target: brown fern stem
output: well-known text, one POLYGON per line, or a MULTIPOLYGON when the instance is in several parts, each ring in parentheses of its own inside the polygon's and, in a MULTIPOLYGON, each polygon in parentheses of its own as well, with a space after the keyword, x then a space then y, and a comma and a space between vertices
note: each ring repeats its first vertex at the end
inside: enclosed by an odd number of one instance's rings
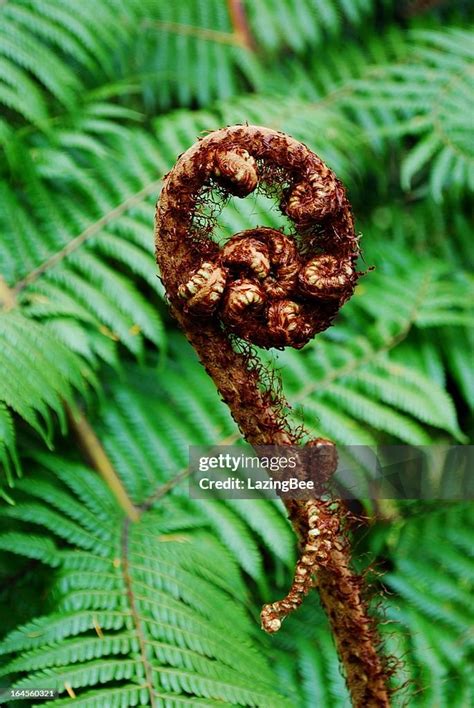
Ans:
POLYGON ((145 635, 143 624, 137 604, 129 564, 129 552, 130 518, 125 518, 122 526, 121 543, 121 568, 128 604, 138 640, 141 660, 145 676, 145 682, 143 687, 147 690, 150 701, 150 707, 156 708, 157 704, 153 680, 153 670, 147 654, 145 635))
POLYGON ((100 475, 112 493, 118 503, 130 521, 135 522, 139 520, 140 516, 140 511, 133 503, 123 485, 101 443, 92 427, 85 416, 80 412, 71 410, 69 406, 65 404, 66 410, 72 430, 84 455, 89 463, 100 475))
MULTIPOLYGON (((342 304, 351 296, 358 276, 354 266, 359 252, 351 211, 343 186, 321 160, 305 146, 286 135, 258 126, 234 126, 209 134, 183 154, 165 179, 156 214, 156 253, 166 291, 175 316, 229 408, 245 439, 252 445, 295 445, 301 442, 301 432, 292 429, 284 412, 287 405, 280 394, 263 384, 259 361, 247 346, 236 345, 236 339, 266 348, 290 346, 299 348, 330 325, 342 304), (210 236, 217 221, 208 207, 218 194, 224 201, 229 195, 245 197, 256 189, 278 198, 281 210, 295 225, 289 235, 262 226, 235 235, 221 248, 210 236)), ((287 510, 300 541, 301 553, 291 588, 284 599, 265 606, 262 611, 262 628, 271 633, 279 630, 282 620, 300 605, 309 589, 317 584, 323 606, 327 612, 354 706, 389 706, 386 665, 377 652, 379 641, 361 591, 361 579, 350 569, 350 551, 345 528, 346 516, 342 503, 315 499, 308 501, 285 500, 287 510)), ((335 451, 332 442, 316 438, 306 444, 335 451)), ((323 471, 328 476, 334 468, 334 453, 323 471)))
POLYGON ((242 0, 227 0, 228 10, 235 35, 239 38, 244 47, 250 50, 254 50, 254 43, 252 35, 249 28, 244 6, 242 0))

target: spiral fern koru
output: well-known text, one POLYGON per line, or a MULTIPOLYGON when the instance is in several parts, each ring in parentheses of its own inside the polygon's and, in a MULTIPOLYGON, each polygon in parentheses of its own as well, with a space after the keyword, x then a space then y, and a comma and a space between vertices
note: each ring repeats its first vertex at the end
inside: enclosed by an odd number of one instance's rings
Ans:
MULTIPOLYGON (((304 145, 282 133, 258 126, 233 126, 209 134, 183 154, 165 180, 157 208, 156 225, 156 255, 172 311, 229 408, 245 439, 252 445, 300 445, 303 433, 292 429, 285 415, 285 402, 277 391, 263 382, 260 364, 249 346, 302 348, 314 335, 328 328, 344 302, 352 295, 358 276, 355 263, 359 253, 351 209, 343 186, 327 166, 304 145), (256 190, 278 199, 280 209, 294 224, 290 234, 261 226, 236 234, 221 247, 211 236, 217 221, 212 209, 216 193, 223 201, 231 195, 243 198, 256 190)), ((350 569, 350 549, 345 527, 347 517, 342 502, 324 497, 306 501, 284 500, 302 549, 292 585, 285 599, 264 606, 261 614, 262 628, 269 633, 277 632, 286 616, 298 607, 311 587, 316 586, 330 622, 354 706, 388 706, 387 664, 379 655, 377 633, 362 596, 361 579, 350 569)), ((318 437, 305 443, 317 448, 319 479, 327 479, 335 468, 336 455, 334 443, 318 437)))

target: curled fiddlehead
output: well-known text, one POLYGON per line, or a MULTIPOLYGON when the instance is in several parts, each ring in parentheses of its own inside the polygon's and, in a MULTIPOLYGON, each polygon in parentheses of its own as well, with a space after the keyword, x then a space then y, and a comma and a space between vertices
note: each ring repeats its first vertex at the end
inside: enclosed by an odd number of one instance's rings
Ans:
MULTIPOLYGON (((172 311, 216 385, 246 440, 252 445, 292 445, 301 443, 301 431, 293 430, 284 413, 285 405, 280 395, 262 382, 261 366, 248 349, 235 347, 235 338, 260 347, 303 347, 314 335, 328 328, 344 302, 352 295, 358 276, 355 263, 359 253, 351 209, 342 185, 331 170, 304 145, 286 135, 258 126, 233 126, 209 134, 184 153, 166 177, 156 212, 156 255, 172 311), (262 225, 234 235, 222 247, 211 236, 216 222, 207 206, 212 202, 212 195, 245 197, 257 189, 276 198, 293 226, 288 234, 262 225)), ((386 665, 378 655, 376 632, 362 596, 360 578, 350 569, 350 551, 346 531, 346 515, 341 502, 319 498, 307 501, 285 500, 285 504, 300 541, 300 554, 292 587, 284 599, 265 606, 261 612, 262 628, 270 633, 278 631, 284 618, 300 605, 309 588, 317 586, 330 622, 355 706, 389 706, 386 684, 386 665)), ((319 438, 305 443, 316 448, 320 480, 327 480, 336 467, 336 452, 333 442, 319 438)))

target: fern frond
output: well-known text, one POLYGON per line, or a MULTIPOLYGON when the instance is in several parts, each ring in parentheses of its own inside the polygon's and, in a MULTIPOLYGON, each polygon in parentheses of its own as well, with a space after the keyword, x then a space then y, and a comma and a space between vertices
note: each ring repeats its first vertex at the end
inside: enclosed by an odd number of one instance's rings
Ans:
POLYGON ((257 535, 268 549, 288 567, 293 567, 294 559, 294 538, 290 526, 284 519, 280 510, 263 500, 255 499, 247 500, 241 499, 237 500, 229 499, 226 504, 247 522, 249 526, 257 535))
POLYGON ((143 78, 144 101, 151 108, 168 109, 176 105, 188 106, 196 102, 200 106, 209 104, 214 99, 225 99, 245 89, 249 84, 254 85, 260 73, 258 61, 247 46, 247 40, 233 24, 228 7, 217 0, 195 0, 189 3, 152 5, 143 20, 138 59, 139 71, 143 78), (179 70, 176 63, 176 56, 180 57, 179 70))
MULTIPOLYGON (((120 522, 102 530, 99 538, 90 534, 87 515, 96 505, 87 501, 89 472, 77 467, 74 482, 76 493, 71 493, 61 481, 49 486, 45 503, 30 501, 26 488, 17 507, 1 510, 0 516, 43 527, 46 532, 41 542, 32 539, 35 552, 24 546, 29 536, 22 531, 6 536, 10 552, 48 559, 53 543, 67 544, 53 554, 60 564, 52 589, 60 615, 42 618, 9 634, 2 643, 2 654, 23 653, 9 660, 2 672, 4 676, 14 675, 13 686, 54 686, 62 694, 69 685, 88 706, 88 688, 101 688, 106 701, 112 689, 119 700, 126 701, 131 685, 141 686, 148 702, 151 693, 168 694, 170 701, 192 697, 238 705, 292 705, 275 687, 273 673, 252 636, 252 625, 240 595, 242 584, 232 582, 232 575, 239 576, 238 568, 229 566, 224 549, 213 539, 207 552, 205 535, 185 531, 178 535, 160 532, 161 521, 174 510, 152 509, 144 514, 138 524, 128 526, 116 508, 114 516, 120 522), (85 505, 84 521, 58 523, 46 503, 66 509, 67 498, 71 506, 70 517, 79 503, 85 505), (211 573, 206 559, 212 555, 211 573)), ((45 489, 44 473, 38 476, 38 489, 45 489)))
POLYGON ((357 106, 383 106, 389 110, 388 120, 382 130, 392 134, 417 136, 417 143, 405 157, 401 171, 401 180, 403 188, 408 191, 415 179, 427 183, 431 195, 435 201, 441 201, 445 192, 449 189, 461 193, 472 190, 474 182, 474 153, 465 116, 472 112, 473 96, 472 72, 470 65, 472 58, 472 33, 469 29, 449 28, 444 31, 411 31, 407 56, 401 63, 374 70, 356 83, 357 95, 350 95, 348 103, 357 106))
MULTIPOLYGON (((0 102, 19 114, 25 119, 43 128, 50 107, 46 105, 54 99, 63 107, 71 110, 84 84, 78 77, 82 72, 86 77, 93 72, 105 72, 104 76, 112 74, 113 56, 128 36, 125 22, 117 22, 114 4, 106 0, 95 8, 87 4, 80 8, 74 3, 66 4, 60 0, 17 0, 2 4, 0 11, 0 60, 2 66, 0 88, 0 102)), ((121 12, 131 23, 139 17, 139 4, 132 0, 122 3, 121 12)))
POLYGON ((470 353, 474 347, 474 336, 472 328, 464 330, 459 328, 445 328, 443 335, 443 350, 451 371, 468 405, 474 409, 474 374, 470 359, 470 353))
POLYGON ((247 2, 250 23, 254 32, 266 50, 274 53, 278 50, 289 48, 299 54, 309 47, 315 48, 323 44, 327 38, 342 34, 348 25, 357 27, 371 21, 375 9, 372 3, 362 0, 335 2, 335 0, 322 0, 316 4, 306 0, 278 0, 277 4, 270 0, 257 0, 253 2, 247 2))
MULTIPOLYGON (((289 400, 303 406, 303 413, 297 408, 294 413, 315 431, 320 431, 347 444, 373 444, 374 438, 370 428, 384 431, 411 444, 426 444, 431 439, 426 424, 446 430, 458 440, 464 439, 457 420, 453 401, 444 389, 444 379, 438 384, 426 374, 426 360, 415 356, 409 367, 403 364, 410 346, 410 332, 426 325, 425 314, 431 307, 439 292, 449 294, 451 305, 466 313, 467 300, 459 285, 445 282, 443 270, 426 263, 426 269, 419 269, 413 274, 406 262, 404 281, 375 273, 359 288, 367 290, 363 297, 356 297, 344 309, 343 321, 338 325, 338 337, 328 333, 319 337, 302 356, 285 351, 274 359, 277 366, 283 366, 284 382, 298 393, 289 400), (373 323, 367 322, 367 312, 373 317, 373 323), (301 388, 301 381, 310 382, 301 388), (412 297, 406 297, 407 287, 412 297)), ((446 324, 450 322, 451 310, 446 316, 446 324)), ((431 339, 431 349, 436 351, 436 346, 431 339)))
POLYGON ((263 581, 264 576, 261 556, 256 542, 246 524, 230 509, 217 500, 196 500, 196 507, 202 510, 208 522, 225 544, 239 560, 243 568, 249 576, 257 580, 263 581))
MULTIPOLYGON (((95 381, 93 374, 80 359, 66 348, 58 339, 54 338, 41 327, 19 313, 11 311, 0 315, 0 335, 2 343, 0 351, 0 368, 2 372, 0 387, 0 399, 10 410, 14 411, 20 416, 40 434, 48 445, 52 445, 53 423, 53 414, 56 414, 63 431, 67 428, 63 404, 64 400, 72 404, 76 392, 86 393, 87 384, 95 381)), ((5 436, 1 448, 14 456, 14 439, 11 424, 11 415, 3 405, 2 410, 5 436)))
POLYGON ((6 480, 9 485, 13 487, 13 473, 15 472, 20 476, 21 469, 17 454, 16 445, 15 430, 12 417, 7 407, 3 402, 0 405, 0 462, 5 472, 6 480))
POLYGON ((405 671, 409 673, 412 682, 405 691, 412 692, 411 701, 424 706, 436 701, 441 705, 461 705, 470 691, 471 682, 467 668, 474 646, 468 628, 472 623, 471 599, 474 564, 471 551, 467 556, 465 543, 472 534, 473 523, 472 504, 456 503, 450 506, 402 520, 386 535, 395 568, 384 577, 384 582, 401 596, 387 610, 388 617, 400 624, 391 624, 387 634, 404 642, 405 671), (422 691, 417 699, 417 683, 422 691))
MULTIPOLYGON (((145 228, 142 213, 131 219, 132 209, 159 189, 154 160, 158 152, 146 136, 136 134, 136 157, 128 162, 128 175, 122 167, 117 169, 116 156, 109 155, 110 163, 108 167, 104 155, 88 157, 95 162, 96 183, 87 185, 87 195, 80 180, 73 175, 56 182, 60 168, 50 164, 51 174, 47 175, 48 190, 38 176, 29 177, 33 206, 21 204, 17 196, 5 186, 3 193, 5 206, 3 226, 6 237, 0 249, 10 270, 4 274, 24 315, 39 321, 94 368, 104 359, 113 365, 116 361, 114 351, 118 339, 135 355, 142 356, 144 337, 159 347, 164 343, 161 319, 140 288, 141 283, 156 293, 161 293, 148 230, 146 242, 142 235, 145 228), (104 242, 95 250, 94 237, 99 236, 105 227, 104 242), (55 183, 59 192, 53 203, 49 191, 51 183, 55 183), (121 224, 114 221, 123 215, 125 221, 121 224), (143 191, 143 179, 149 181, 143 191), (115 172, 122 172, 122 177, 118 179, 115 172), (76 228, 80 232, 71 240, 76 228)), ((151 202, 147 203, 147 218, 151 220, 153 209, 151 202)))

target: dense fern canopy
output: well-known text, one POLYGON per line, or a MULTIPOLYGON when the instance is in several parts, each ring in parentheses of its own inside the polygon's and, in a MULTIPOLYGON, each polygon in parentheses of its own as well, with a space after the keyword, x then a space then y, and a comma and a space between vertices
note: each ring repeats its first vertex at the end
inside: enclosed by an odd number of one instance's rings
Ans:
MULTIPOLYGON (((472 9, 463 1, 444 3, 355 0, 260 0, 239 2, 216 0, 9 0, 0 5, 0 703, 15 705, 3 687, 57 689, 58 697, 40 705, 123 706, 349 706, 349 700, 328 626, 315 593, 271 640, 257 628, 261 604, 286 593, 297 548, 281 503, 267 500, 196 500, 189 497, 186 478, 189 445, 238 442, 236 426, 190 347, 169 316, 153 253, 153 214, 162 179, 182 152, 206 132, 232 123, 255 123, 287 132, 317 152, 346 184, 361 236, 363 278, 333 326, 302 350, 263 353, 269 368, 280 372, 295 423, 345 445, 467 445, 471 439, 474 401, 472 249, 469 230, 474 182, 472 9), (131 517, 117 488, 141 518, 131 517)), ((382 621, 385 652, 400 663, 393 679, 393 705, 463 707, 472 704, 473 507, 471 501, 359 500, 353 504, 364 520, 353 530, 356 566, 370 578, 374 612, 382 621)), ((258 225, 285 227, 270 199, 260 195, 226 203, 218 217, 218 239, 258 225)))

